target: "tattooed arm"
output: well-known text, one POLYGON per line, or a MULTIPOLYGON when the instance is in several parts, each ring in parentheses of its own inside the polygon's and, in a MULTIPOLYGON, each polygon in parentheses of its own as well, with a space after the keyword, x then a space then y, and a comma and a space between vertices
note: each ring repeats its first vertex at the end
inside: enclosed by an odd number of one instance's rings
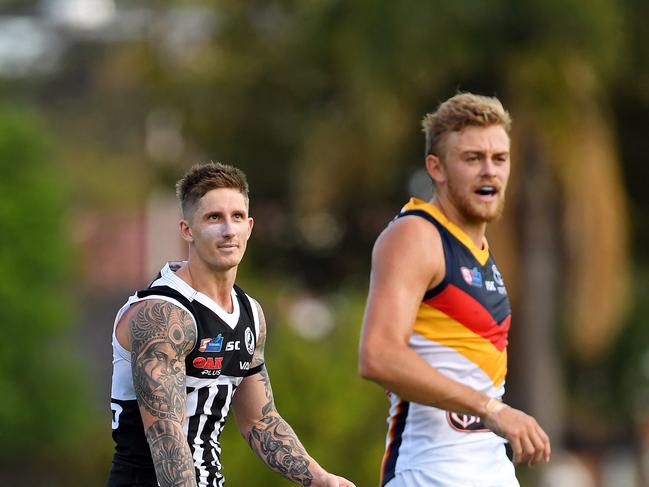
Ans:
POLYGON ((241 433, 252 449, 269 468, 295 483, 305 486, 320 487, 354 487, 351 482, 327 472, 307 453, 291 427, 277 412, 267 371, 264 365, 264 350, 266 335, 266 324, 261 307, 257 304, 260 320, 260 331, 256 350, 250 368, 262 365, 261 372, 245 378, 237 389, 233 403, 236 418, 241 433))
POLYGON ((193 460, 182 426, 186 407, 185 358, 194 346, 196 339, 196 328, 192 317, 186 311, 166 301, 156 300, 147 300, 135 305, 127 317, 129 321, 133 382, 159 485, 163 487, 193 487, 197 486, 193 460))

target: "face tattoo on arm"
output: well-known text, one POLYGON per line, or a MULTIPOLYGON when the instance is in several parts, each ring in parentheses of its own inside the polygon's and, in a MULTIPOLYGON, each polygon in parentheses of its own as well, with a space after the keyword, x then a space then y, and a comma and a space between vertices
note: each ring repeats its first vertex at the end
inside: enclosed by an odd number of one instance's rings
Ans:
POLYGON ((132 364, 133 382, 158 480, 161 486, 187 487, 196 485, 194 466, 190 450, 182 428, 186 403, 185 372, 185 357, 191 350, 196 340, 196 332, 194 322, 190 315, 171 303, 150 300, 145 301, 131 321, 132 347, 132 364))

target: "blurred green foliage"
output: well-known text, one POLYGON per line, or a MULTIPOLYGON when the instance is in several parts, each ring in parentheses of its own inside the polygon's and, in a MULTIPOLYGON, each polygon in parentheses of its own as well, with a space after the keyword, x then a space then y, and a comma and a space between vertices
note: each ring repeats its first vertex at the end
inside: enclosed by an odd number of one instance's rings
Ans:
POLYGON ((72 452, 79 444, 79 434, 89 420, 84 393, 87 378, 81 372, 80 365, 67 338, 74 319, 72 308, 70 279, 73 274, 67 217, 65 175, 58 173, 52 164, 54 143, 46 133, 45 125, 35 114, 14 106, 2 105, 0 109, 0 226, 0 266, 3 276, 0 280, 0 296, 3 336, 0 348, 0 466, 23 458, 25 452, 35 452, 32 458, 44 456, 49 449, 72 452))

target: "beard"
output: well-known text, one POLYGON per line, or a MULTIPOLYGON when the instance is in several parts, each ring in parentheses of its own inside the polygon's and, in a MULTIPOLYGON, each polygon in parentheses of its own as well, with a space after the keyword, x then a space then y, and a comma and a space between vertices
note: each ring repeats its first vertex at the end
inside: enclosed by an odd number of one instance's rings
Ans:
POLYGON ((449 178, 448 183, 448 192, 450 202, 454 205, 465 220, 471 223, 488 223, 496 220, 500 218, 504 210, 505 202, 504 188, 497 192, 495 201, 487 203, 476 201, 472 198, 473 193, 460 190, 449 178))

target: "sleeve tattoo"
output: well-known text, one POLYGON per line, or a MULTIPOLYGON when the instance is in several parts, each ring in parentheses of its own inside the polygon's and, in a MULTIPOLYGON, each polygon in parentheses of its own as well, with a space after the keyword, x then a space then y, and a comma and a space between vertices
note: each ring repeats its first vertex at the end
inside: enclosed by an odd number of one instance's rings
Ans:
POLYGON ((258 302, 255 301, 254 303, 257 308, 258 312, 259 320, 259 335, 257 341, 257 346, 254 354, 252 359, 251 368, 253 368, 263 364, 264 362, 264 353, 267 331, 266 320, 262 309, 258 302))
POLYGON ((305 486, 310 486, 313 480, 313 476, 309 469, 310 459, 306 451, 290 426, 277 412, 275 408, 269 378, 264 366, 259 374, 259 380, 263 383, 267 401, 262 410, 262 417, 251 429, 248 435, 248 441, 251 447, 267 466, 295 483, 305 486))
POLYGON ((132 371, 134 388, 140 409, 158 480, 160 486, 189 487, 196 486, 194 466, 190 450, 182 429, 186 406, 185 365, 185 357, 191 350, 196 340, 196 332, 193 320, 189 314, 171 303, 151 300, 143 302, 139 309, 130 322, 132 342, 132 371))

